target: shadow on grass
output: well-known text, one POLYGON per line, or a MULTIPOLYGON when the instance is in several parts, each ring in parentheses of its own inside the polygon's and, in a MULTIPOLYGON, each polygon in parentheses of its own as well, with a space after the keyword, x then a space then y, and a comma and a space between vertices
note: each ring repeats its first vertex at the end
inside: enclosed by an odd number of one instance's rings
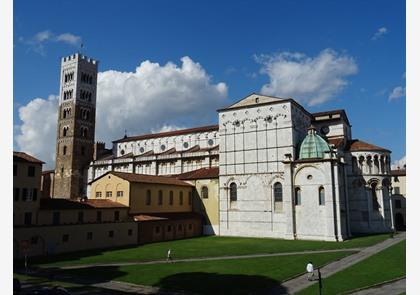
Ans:
POLYGON ((97 287, 89 286, 98 283, 107 282, 113 279, 126 274, 126 273, 119 270, 118 267, 96 267, 94 268, 89 268, 89 271, 76 269, 62 271, 62 270, 55 268, 42 269, 38 271, 32 270, 30 273, 16 272, 17 274, 21 275, 20 280, 22 284, 23 294, 32 290, 39 289, 45 287, 51 287, 58 286, 63 287, 72 294, 96 294, 119 295, 132 294, 127 292, 108 290, 97 287))
POLYGON ((192 272, 188 273, 180 273, 162 278, 156 285, 161 288, 162 291, 168 290, 181 291, 185 291, 189 293, 201 294, 205 295, 222 294, 236 295, 243 294, 267 294, 275 288, 276 294, 287 294, 285 288, 280 285, 278 281, 263 276, 247 275, 224 274, 201 272, 192 272))

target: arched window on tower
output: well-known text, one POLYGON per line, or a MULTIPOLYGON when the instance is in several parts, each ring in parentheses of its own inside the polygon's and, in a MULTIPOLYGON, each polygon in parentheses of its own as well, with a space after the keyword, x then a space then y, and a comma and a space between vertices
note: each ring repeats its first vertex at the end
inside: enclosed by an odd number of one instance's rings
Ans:
POLYGON ((238 201, 237 200, 237 187, 236 183, 232 182, 229 187, 229 192, 230 202, 238 201))
POLYGON ((325 205, 325 189, 321 186, 319 189, 319 205, 325 205))
POLYGON ((66 155, 67 151, 67 146, 64 146, 63 149, 63 155, 66 155))
POLYGON ((63 128, 63 137, 67 136, 68 128, 67 126, 63 128))
POLYGON ((207 199, 208 197, 208 188, 207 186, 203 186, 201 189, 201 195, 203 199, 207 199))
POLYGON ((295 201, 295 205, 301 205, 301 190, 298 186, 296 189, 295 187, 295 193, 294 197, 295 201))
POLYGON ((282 189, 282 185, 280 182, 276 182, 273 187, 274 201, 274 207, 275 211, 281 211, 282 209, 283 193, 282 189))

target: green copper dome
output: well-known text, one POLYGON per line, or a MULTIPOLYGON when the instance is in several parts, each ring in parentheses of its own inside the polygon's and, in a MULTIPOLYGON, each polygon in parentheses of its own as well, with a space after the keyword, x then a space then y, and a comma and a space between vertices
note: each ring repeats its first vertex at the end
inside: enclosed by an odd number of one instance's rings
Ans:
POLYGON ((316 129, 312 126, 308 130, 308 134, 303 141, 300 147, 299 159, 305 159, 324 158, 324 154, 330 150, 328 143, 320 136, 316 134, 316 129))

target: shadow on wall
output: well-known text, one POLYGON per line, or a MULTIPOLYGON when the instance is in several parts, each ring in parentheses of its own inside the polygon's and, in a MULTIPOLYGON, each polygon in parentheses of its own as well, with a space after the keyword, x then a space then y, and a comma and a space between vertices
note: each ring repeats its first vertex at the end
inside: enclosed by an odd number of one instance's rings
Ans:
POLYGON ((276 290, 275 294, 287 294, 286 289, 273 279, 262 276, 246 275, 224 274, 201 272, 191 272, 189 273, 180 273, 162 278, 156 285, 160 287, 162 291, 167 290, 176 290, 190 292, 197 294, 209 295, 220 294, 238 295, 241 294, 266 294, 275 288, 276 290))

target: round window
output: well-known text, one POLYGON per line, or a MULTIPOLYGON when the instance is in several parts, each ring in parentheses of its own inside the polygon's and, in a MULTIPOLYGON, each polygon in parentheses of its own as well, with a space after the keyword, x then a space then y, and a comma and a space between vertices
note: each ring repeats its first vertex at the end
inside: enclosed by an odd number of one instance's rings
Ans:
POLYGON ((166 146, 165 145, 161 145, 161 149, 162 151, 166 149, 166 146))
POLYGON ((144 147, 141 147, 140 150, 141 153, 144 153, 144 147))
POLYGON ((330 130, 328 126, 323 126, 321 129, 322 134, 326 135, 327 134, 328 134, 330 130))
POLYGON ((208 145, 211 146, 215 143, 214 142, 213 139, 209 139, 208 141, 208 145))
POLYGON ((188 148, 189 144, 186 142, 184 142, 183 145, 184 148, 188 148))
POLYGON ((125 153, 124 149, 121 149, 121 153, 120 151, 121 155, 122 155, 126 154, 125 153))
POLYGON ((308 175, 307 178, 309 180, 311 180, 313 178, 312 175, 308 175))

